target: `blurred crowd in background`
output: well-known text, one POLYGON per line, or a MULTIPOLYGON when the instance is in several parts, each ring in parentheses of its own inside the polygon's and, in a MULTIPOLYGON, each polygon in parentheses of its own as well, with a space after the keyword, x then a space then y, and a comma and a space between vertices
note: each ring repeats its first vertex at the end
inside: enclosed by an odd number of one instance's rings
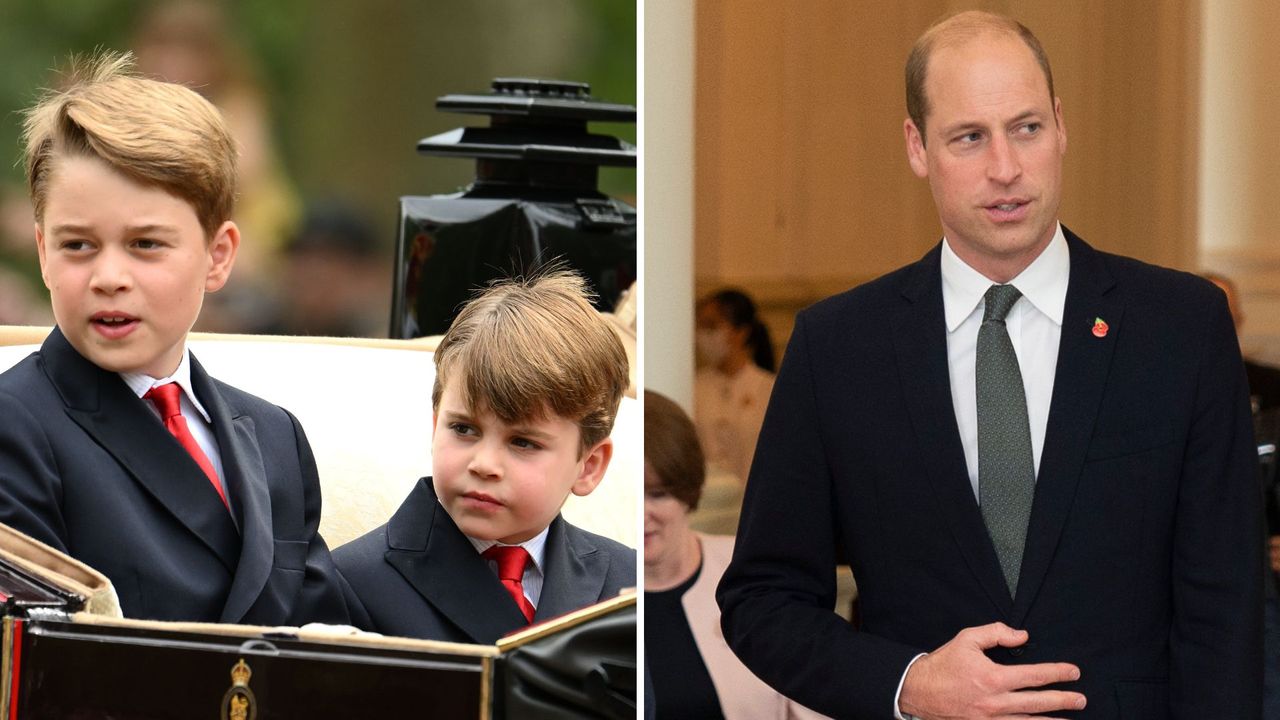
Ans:
MULTIPOLYGON (((434 98, 450 92, 486 92, 493 77, 542 77, 589 82, 596 98, 623 103, 636 102, 635 4, 573 0, 416 3, 391 0, 166 1, 117 0, 48 4, 0 0, 0 111, 0 143, 11 160, 0 164, 0 324, 50 324, 52 320, 35 253, 32 216, 19 160, 20 113, 47 87, 54 87, 73 53, 88 54, 99 48, 132 50, 142 74, 189 85, 221 108, 241 146, 240 183, 236 217, 244 238, 230 284, 208 298, 197 331, 381 337, 387 336, 399 196, 454 193, 473 178, 471 162, 420 157, 414 149, 418 139, 480 120, 436 112, 434 98)), ((635 171, 605 169, 601 174, 600 190, 635 204, 635 171)), ((602 125, 600 131, 635 142, 634 125, 602 125)))

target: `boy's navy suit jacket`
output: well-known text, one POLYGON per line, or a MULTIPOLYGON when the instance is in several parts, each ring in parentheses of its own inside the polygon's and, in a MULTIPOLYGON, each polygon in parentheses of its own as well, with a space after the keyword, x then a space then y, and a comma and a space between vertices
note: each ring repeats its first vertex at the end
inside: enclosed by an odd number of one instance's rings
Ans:
POLYGON ((126 617, 271 625, 320 621, 343 624, 350 620, 342 581, 317 530, 322 505, 314 457, 299 424, 289 412, 211 378, 192 355, 190 381, 210 417, 221 456, 231 509, 229 513, 204 473, 142 399, 138 399, 118 375, 98 367, 77 352, 56 326, 40 349, 0 376, 0 521, 103 571, 116 588, 126 617))
MULTIPOLYGON (((335 550, 336 563, 372 620, 372 629, 385 634, 464 643, 494 644, 501 637, 528 624, 494 573, 438 501, 430 478, 422 478, 387 524, 335 550)), ((545 548, 543 588, 533 621, 537 623, 612 597, 636 583, 636 552, 614 541, 573 526, 558 515, 551 524, 545 548)))

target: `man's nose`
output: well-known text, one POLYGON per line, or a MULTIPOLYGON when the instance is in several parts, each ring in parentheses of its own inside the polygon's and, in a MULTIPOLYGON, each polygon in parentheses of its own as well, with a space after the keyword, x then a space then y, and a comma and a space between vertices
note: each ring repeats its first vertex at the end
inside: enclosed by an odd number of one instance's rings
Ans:
POLYGON ((989 154, 988 175, 991 180, 1004 185, 1011 184, 1020 177, 1021 171, 1020 159, 1017 150, 1006 136, 1000 135, 995 135, 989 147, 989 154))

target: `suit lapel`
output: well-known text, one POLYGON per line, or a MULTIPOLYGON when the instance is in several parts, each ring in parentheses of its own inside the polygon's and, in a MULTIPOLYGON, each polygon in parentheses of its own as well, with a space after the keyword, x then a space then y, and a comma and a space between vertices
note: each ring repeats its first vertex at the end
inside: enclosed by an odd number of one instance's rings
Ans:
POLYGON ((539 622, 571 612, 595 601, 602 594, 607 568, 608 558, 597 550, 581 532, 571 536, 567 523, 558 515, 551 524, 545 549, 543 565, 544 581, 534 620, 539 622))
POLYGON ((163 507, 214 552, 230 572, 234 570, 239 552, 240 541, 233 522, 204 473, 186 451, 168 432, 160 421, 116 374, 99 368, 79 354, 55 326, 40 350, 50 381, 57 389, 67 407, 67 414, 107 452, 112 455, 126 472, 163 507))
POLYGON ((413 588, 446 619, 469 636, 473 642, 490 644, 504 635, 527 625, 524 617, 488 565, 453 522, 438 501, 429 479, 422 479, 389 522, 387 533, 389 547, 385 558, 413 588))
POLYGON ((265 465, 257 439, 254 420, 229 403, 193 354, 191 360, 192 386, 210 416, 221 455, 231 513, 226 513, 239 527, 242 539, 233 582, 224 605, 221 621, 234 623, 242 620, 259 596, 269 577, 274 564, 274 543, 271 502, 265 465))
POLYGON ((1050 410, 1029 525, 1027 541, 1012 620, 1017 625, 1022 625, 1043 581, 1071 507, 1097 416, 1117 337, 1122 331, 1124 306, 1117 294, 1108 294, 1114 285, 1100 255, 1064 228, 1068 242, 1071 268, 1050 410), (1105 319, 1109 331, 1101 338, 1094 336, 1092 330, 1097 318, 1105 319))
POLYGON ((903 287, 903 296, 908 304, 894 317, 893 338, 901 378, 911 384, 903 392, 921 456, 932 458, 925 466, 937 500, 935 511, 947 527, 971 570, 1002 617, 1007 616, 1012 607, 1012 601, 970 484, 951 394, 940 266, 941 244, 914 266, 903 287))

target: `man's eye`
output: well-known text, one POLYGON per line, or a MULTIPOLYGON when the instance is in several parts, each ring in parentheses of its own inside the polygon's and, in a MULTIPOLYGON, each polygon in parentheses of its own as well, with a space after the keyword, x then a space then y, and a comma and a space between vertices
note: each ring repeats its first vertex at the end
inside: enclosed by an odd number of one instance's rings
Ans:
POLYGON ((142 238, 134 241, 134 246, 139 249, 146 250, 156 249, 162 247, 160 242, 150 239, 142 238))
POLYGON ((1021 129, 1024 134, 1033 135, 1039 132, 1042 127, 1042 124, 1038 122, 1033 122, 1022 126, 1021 129))

